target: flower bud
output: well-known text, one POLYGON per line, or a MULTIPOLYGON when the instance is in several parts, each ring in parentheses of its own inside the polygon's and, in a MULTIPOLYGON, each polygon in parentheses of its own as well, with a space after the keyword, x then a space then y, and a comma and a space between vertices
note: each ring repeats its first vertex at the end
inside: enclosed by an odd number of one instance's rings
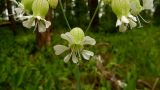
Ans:
POLYGON ((83 40, 85 35, 84 34, 83 30, 81 28, 75 27, 77 28, 73 28, 70 32, 74 39, 75 44, 80 44, 83 40))
POLYGON ((58 4, 58 0, 48 0, 49 5, 54 9, 56 8, 58 4))
POLYGON ((47 14, 49 9, 49 5, 47 1, 48 0, 34 0, 32 7, 33 15, 36 16, 40 16, 41 18, 45 18, 46 14, 47 14))
POLYGON ((32 10, 32 5, 34 0, 22 0, 21 3, 26 11, 29 12, 33 11, 32 10))

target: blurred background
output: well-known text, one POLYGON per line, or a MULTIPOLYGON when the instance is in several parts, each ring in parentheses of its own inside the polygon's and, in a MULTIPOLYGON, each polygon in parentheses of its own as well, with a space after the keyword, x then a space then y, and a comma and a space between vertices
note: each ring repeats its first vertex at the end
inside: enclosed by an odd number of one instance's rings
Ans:
MULTIPOLYGON (((80 64, 80 68, 81 82, 82 90, 160 90, 160 23, 160 0, 154 0, 154 10, 151 11, 147 10, 141 12, 140 14, 148 23, 144 22, 142 18, 139 18, 143 27, 139 27, 139 25, 133 29, 129 29, 124 33, 119 32, 115 25, 117 20, 116 16, 109 5, 106 5, 102 2, 99 8, 99 10, 92 22, 91 27, 85 34, 90 36, 96 40, 96 46, 88 46, 85 48, 89 49, 95 53, 95 56, 88 61, 82 60, 83 64, 80 64)), ((63 59, 66 54, 65 52, 63 55, 58 56, 54 55, 53 46, 59 44, 68 44, 60 38, 60 34, 64 33, 69 31, 59 3, 55 10, 49 10, 48 15, 45 17, 52 22, 52 26, 45 33, 41 33, 34 31, 33 32, 34 28, 28 29, 23 27, 22 23, 15 18, 15 14, 14 9, 17 6, 9 0, 0 0, 0 90, 75 90, 76 88, 75 70, 76 65, 72 62, 64 63, 63 59)), ((72 28, 77 27, 81 27, 85 32, 97 7, 99 0, 62 0, 62 4, 64 9, 65 14, 71 27, 72 28)))

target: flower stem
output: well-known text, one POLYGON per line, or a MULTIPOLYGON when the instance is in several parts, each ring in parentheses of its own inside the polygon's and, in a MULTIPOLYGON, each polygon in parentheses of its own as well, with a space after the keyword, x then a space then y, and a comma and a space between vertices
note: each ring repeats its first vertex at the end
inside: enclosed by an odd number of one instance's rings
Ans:
POLYGON ((64 10, 64 8, 63 8, 61 0, 59 0, 60 6, 65 20, 69 29, 71 30, 71 28, 66 16, 64 10))
POLYGON ((76 79, 77 83, 76 81, 76 90, 81 90, 80 79, 80 74, 79 65, 76 65, 76 72, 75 70, 76 79))
POLYGON ((99 2, 94 13, 88 26, 85 32, 86 34, 87 32, 91 26, 92 23, 97 13, 99 8, 102 1, 103 0, 99 0, 101 1, 99 2))

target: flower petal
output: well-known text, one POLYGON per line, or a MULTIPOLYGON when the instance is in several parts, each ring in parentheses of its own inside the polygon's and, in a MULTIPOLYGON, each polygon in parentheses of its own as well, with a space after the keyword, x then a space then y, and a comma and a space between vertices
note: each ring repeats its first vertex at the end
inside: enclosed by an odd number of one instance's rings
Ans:
POLYGON ((120 33, 121 32, 125 32, 127 30, 127 26, 124 25, 126 24, 122 24, 119 28, 120 33))
POLYGON ((51 22, 46 20, 44 20, 45 24, 45 27, 48 28, 49 28, 49 27, 51 24, 51 22))
POLYGON ((137 21, 136 17, 132 16, 134 15, 129 14, 128 17, 132 19, 132 20, 136 22, 137 21))
POLYGON ((63 45, 57 45, 53 47, 55 51, 55 54, 58 55, 59 55, 65 51, 69 49, 69 48, 63 45))
POLYGON ((74 41, 72 35, 68 32, 64 34, 61 34, 61 38, 62 38, 66 40, 71 44, 73 44, 74 41))
POLYGON ((82 53, 83 58, 87 60, 91 59, 90 58, 90 56, 94 56, 94 53, 90 51, 86 50, 83 50, 82 53))
POLYGON ((131 29, 137 26, 136 22, 132 21, 134 20, 128 20, 130 21, 129 24, 131 29))
POLYGON ((87 36, 84 38, 83 45, 95 45, 96 43, 95 39, 92 38, 88 36, 87 36))
POLYGON ((123 23, 118 19, 116 23, 116 27, 121 25, 123 23))
POLYGON ((22 12, 24 12, 22 8, 15 8, 15 13, 18 15, 25 14, 22 12))
MULTIPOLYGON (((23 16, 23 14, 16 16, 22 21, 26 19, 29 19, 33 17, 31 16, 23 16)), ((31 23, 34 24, 35 26, 35 23, 31 23)), ((32 26, 33 26, 33 25, 32 24, 32 26)))
POLYGON ((72 57, 72 59, 73 63, 77 63, 78 62, 78 58, 76 56, 75 52, 73 52, 72 57))
POLYGON ((31 17, 27 20, 25 21, 23 21, 23 26, 27 28, 31 28, 34 24, 35 23, 35 19, 31 17))
POLYGON ((71 53, 69 54, 66 56, 65 55, 64 62, 66 63, 70 60, 71 56, 71 53))
POLYGON ((45 32, 46 30, 46 28, 43 21, 38 21, 38 31, 41 32, 45 32))
POLYGON ((129 20, 125 17, 127 16, 122 16, 121 19, 122 22, 125 23, 129 23, 129 20))

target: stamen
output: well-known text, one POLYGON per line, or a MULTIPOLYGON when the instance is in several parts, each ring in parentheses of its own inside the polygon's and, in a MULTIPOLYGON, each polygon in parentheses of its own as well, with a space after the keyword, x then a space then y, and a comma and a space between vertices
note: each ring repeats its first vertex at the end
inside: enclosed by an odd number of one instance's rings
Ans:
POLYGON ((139 28, 143 27, 138 17, 139 16, 136 16, 138 23, 139 27, 137 28, 139 28))
POLYGON ((150 21, 146 21, 140 14, 138 16, 146 23, 150 23, 150 21))

